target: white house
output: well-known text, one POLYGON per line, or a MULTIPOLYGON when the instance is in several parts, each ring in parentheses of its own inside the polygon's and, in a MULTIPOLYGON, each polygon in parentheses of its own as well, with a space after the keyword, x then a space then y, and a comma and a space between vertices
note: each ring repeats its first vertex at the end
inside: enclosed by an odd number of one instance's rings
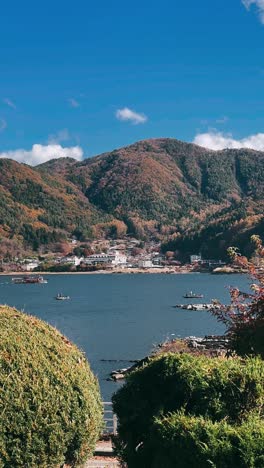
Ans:
POLYGON ((118 251, 111 251, 107 253, 93 254, 89 256, 84 259, 84 263, 88 265, 109 264, 115 266, 119 265, 124 264, 127 262, 127 257, 122 252, 118 251))
POLYGON ((109 264, 109 259, 108 255, 104 253, 99 253, 101 254, 95 254, 89 255, 89 256, 84 258, 83 262, 88 265, 109 264))
POLYGON ((141 268, 149 268, 153 267, 152 261, 147 259, 140 259, 138 262, 138 266, 141 268))
POLYGON ((37 261, 32 261, 30 262, 25 264, 25 270, 28 271, 32 271, 39 266, 39 262, 37 261))
POLYGON ((83 261, 83 257, 71 256, 68 256, 60 258, 59 263, 62 264, 72 264, 76 266, 81 265, 79 264, 83 261))
POLYGON ((125 264, 127 263, 127 256, 121 251, 117 250, 113 251, 112 250, 108 252, 109 263, 110 263, 115 266, 125 264))

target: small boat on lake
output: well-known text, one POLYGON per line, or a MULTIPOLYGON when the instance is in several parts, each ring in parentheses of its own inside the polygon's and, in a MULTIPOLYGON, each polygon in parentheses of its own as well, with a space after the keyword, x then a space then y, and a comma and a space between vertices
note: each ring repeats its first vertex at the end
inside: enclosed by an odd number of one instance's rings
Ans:
POLYGON ((45 284, 49 282, 41 276, 37 275, 34 275, 32 276, 16 277, 12 278, 12 284, 45 284))
POLYGON ((70 296, 63 295, 61 294, 56 294, 58 295, 54 298, 57 300, 63 301, 65 300, 69 300, 70 298, 70 296))
POLYGON ((189 292, 188 292, 182 297, 190 299, 202 298, 204 297, 203 294, 198 294, 191 291, 189 292))

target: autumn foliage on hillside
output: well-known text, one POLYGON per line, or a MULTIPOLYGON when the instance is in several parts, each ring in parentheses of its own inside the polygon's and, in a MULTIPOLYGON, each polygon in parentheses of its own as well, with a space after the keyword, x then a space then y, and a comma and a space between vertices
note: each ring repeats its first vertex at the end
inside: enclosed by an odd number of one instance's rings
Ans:
MULTIPOLYGON (((68 171, 64 172, 64 176, 79 187, 93 205, 127 224, 127 232, 141 239, 157 238, 164 242, 164 250, 179 251, 179 256, 185 259, 196 250, 201 252, 205 257, 224 256, 229 245, 237 245, 248 248, 247 241, 252 233, 261 232, 263 222, 264 168, 264 153, 244 149, 238 150, 213 151, 173 139, 158 139, 138 142, 133 145, 72 165, 68 171)), ((62 173, 61 164, 54 162, 53 170, 62 173)))
MULTIPOLYGON (((0 163, 0 234, 1 242, 0 251, 5 239, 11 240, 18 250, 23 246, 37 250, 40 246, 55 243, 63 240, 76 231, 81 231, 84 236, 90 234, 92 225, 99 221, 103 222, 107 217, 90 204, 88 200, 78 188, 58 175, 48 174, 42 174, 34 168, 9 160, 2 159, 0 163)), ((3 250, 1 257, 5 256, 3 250)))
POLYGON ((248 249, 247 240, 252 233, 262 234, 264 222, 263 214, 264 208, 264 153, 243 149, 237 150, 213 151, 176 140, 163 138, 138 142, 133 145, 78 162, 71 158, 55 159, 34 168, 6 159, 0 160, 0 239, 10 238, 19 244, 36 250, 41 246, 59 242, 72 235, 82 240, 98 237, 122 237, 127 234, 143 240, 155 239, 163 241, 165 251, 172 250, 185 259, 191 253, 201 251, 205 257, 222 256, 229 245, 236 245, 248 249))

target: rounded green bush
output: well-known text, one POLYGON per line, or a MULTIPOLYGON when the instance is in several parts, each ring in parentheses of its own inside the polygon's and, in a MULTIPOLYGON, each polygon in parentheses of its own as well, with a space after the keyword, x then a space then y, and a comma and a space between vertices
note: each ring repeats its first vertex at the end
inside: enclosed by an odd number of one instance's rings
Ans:
POLYGON ((102 406, 98 384, 83 353, 54 328, 35 317, 24 314, 10 307, 0 306, 0 440, 0 467, 57 467, 66 463, 72 466, 81 465, 92 453, 102 427, 102 406))
MULTIPOLYGON (((237 358, 223 359, 209 358, 205 356, 195 356, 188 354, 166 354, 155 358, 141 368, 129 375, 126 383, 113 397, 114 411, 117 415, 119 423, 118 436, 115 441, 116 453, 127 463, 130 468, 152 468, 151 460, 155 460, 156 455, 161 453, 165 450, 162 444, 162 437, 156 438, 154 429, 157 418, 162 420, 172 413, 180 413, 185 417, 202 417, 215 424, 225 421, 230 427, 239 425, 256 413, 258 417, 263 417, 264 399, 264 362, 259 358, 241 359, 237 358)), ((170 451, 177 442, 184 449, 178 453, 183 459, 188 451, 179 437, 180 430, 174 435, 170 434, 173 440, 170 446, 170 451)), ((183 417, 178 424, 184 429, 185 422, 183 417)), ((186 444, 191 443, 191 439, 186 438, 186 444)), ((232 437, 229 442, 233 451, 232 437)), ((225 464, 214 465, 223 468, 225 464)), ((196 437, 199 439, 199 426, 196 437)), ((193 466, 187 464, 183 464, 179 466, 193 466)), ((172 463, 169 467, 178 466, 172 463)), ((246 466, 241 463, 240 467, 246 466)))

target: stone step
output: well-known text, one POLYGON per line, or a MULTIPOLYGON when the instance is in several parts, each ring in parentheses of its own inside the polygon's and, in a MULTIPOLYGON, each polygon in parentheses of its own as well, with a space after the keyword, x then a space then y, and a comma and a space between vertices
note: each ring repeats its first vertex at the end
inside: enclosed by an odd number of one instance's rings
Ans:
POLYGON ((120 468, 121 466, 117 460, 97 459, 93 459, 92 457, 84 466, 84 468, 120 468))

